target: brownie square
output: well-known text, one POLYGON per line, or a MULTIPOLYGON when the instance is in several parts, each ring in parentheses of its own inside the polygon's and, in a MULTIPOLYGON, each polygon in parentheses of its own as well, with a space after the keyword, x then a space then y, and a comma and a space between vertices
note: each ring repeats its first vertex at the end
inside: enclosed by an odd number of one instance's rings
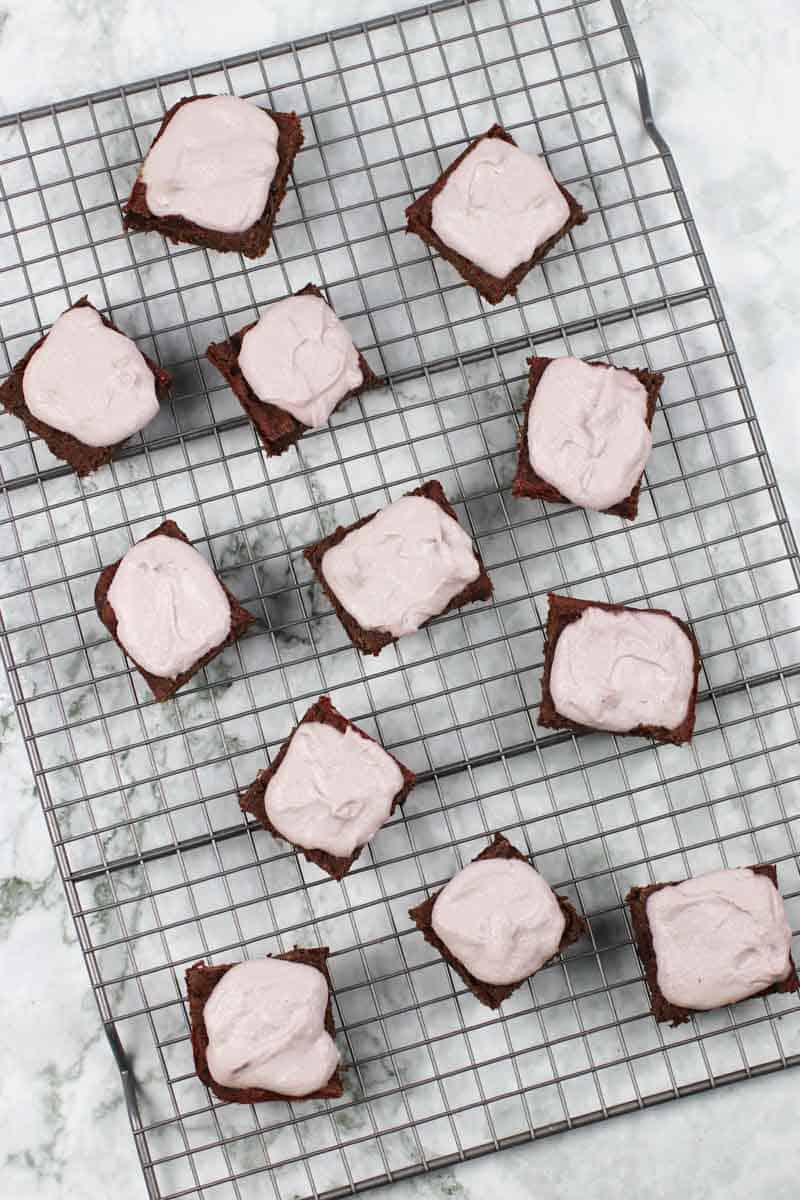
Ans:
MULTIPOLYGON (((268 457, 279 455, 296 443, 309 428, 289 412, 272 403, 260 400, 247 381, 239 366, 239 357, 244 337, 258 322, 250 322, 224 342, 209 344, 206 355, 223 376, 256 428, 268 457)), ((383 380, 374 374, 360 351, 358 360, 363 379, 362 384, 346 393, 335 407, 335 412, 350 399, 366 391, 383 385, 383 380)), ((310 283, 293 295, 312 295, 327 301, 320 289, 310 283)))
MULTIPOLYGON (((673 1004, 665 998, 658 984, 658 966, 646 908, 649 896, 665 887, 674 886, 676 881, 633 887, 628 893, 625 901, 629 909, 637 953, 642 963, 651 1000, 651 1011, 657 1022, 671 1022, 674 1027, 688 1021, 695 1010, 673 1004)), ((788 993, 800 991, 800 980, 794 963, 790 956, 791 970, 787 978, 755 994, 759 997, 777 993, 788 993)), ((777 890, 777 870, 774 864, 757 864, 750 868, 754 873, 768 877, 777 890)))
MULTIPOLYGON (((326 582, 322 569, 322 561, 326 552, 343 540, 346 536, 374 519, 376 512, 345 527, 341 526, 319 542, 307 548, 304 552, 322 588, 332 605, 353 644, 364 654, 377 655, 387 645, 399 639, 386 631, 364 629, 340 603, 326 582)), ((490 599, 492 595, 492 585, 477 547, 472 546, 480 569, 480 575, 460 591, 445 607, 439 615, 462 607, 471 602, 490 599)), ((432 500, 451 517, 457 521, 456 513, 446 499, 440 481, 433 479, 404 495, 421 496, 432 500)))
MULTIPOLYGON (((435 947, 444 960, 457 972, 469 989, 481 1003, 493 1009, 497 1008, 525 982, 525 978, 509 984, 491 984, 478 979, 455 957, 433 929, 432 920, 433 907, 443 888, 409 911, 409 915, 428 943, 435 947)), ((558 948, 558 954, 578 940, 589 930, 587 924, 566 897, 556 894, 556 898, 566 921, 564 932, 558 948)), ((489 859, 516 859, 529 863, 528 857, 522 853, 500 833, 495 833, 492 842, 471 861, 476 862, 489 859)))
MULTIPOLYGON (((289 1097, 263 1088, 232 1088, 216 1083, 208 1069, 207 1054, 209 1039, 204 1020, 204 1008, 214 989, 221 979, 235 964, 210 965, 200 961, 185 971, 194 1061, 197 1075, 219 1100, 235 1103, 258 1103, 268 1101, 293 1101, 315 1099, 333 1099, 342 1096, 343 1089, 338 1067, 323 1087, 303 1097, 289 1097)), ((296 947, 290 951, 269 957, 312 966, 324 976, 329 990, 329 994, 324 1027, 333 1039, 335 1032, 332 1012, 331 983, 326 963, 329 952, 328 947, 312 948, 296 947)))
POLYGON ((474 286, 488 303, 495 305, 509 295, 515 294, 519 285, 530 270, 546 256, 556 243, 560 240, 575 226, 584 223, 588 218, 579 202, 562 186, 556 182, 569 207, 569 218, 557 233, 538 247, 528 260, 517 266, 505 278, 498 278, 485 271, 470 260, 448 246, 435 232, 432 225, 433 201, 445 186, 450 176, 467 156, 484 138, 498 138, 516 147, 516 141, 498 124, 494 124, 490 129, 472 142, 440 176, 426 192, 405 209, 407 221, 406 232, 414 233, 452 264, 466 282, 474 286))
MULTIPOLYGON (((82 477, 87 475, 110 462, 119 448, 129 439, 104 447, 98 447, 87 445, 69 433, 59 430, 34 416, 25 403, 23 389, 23 377, 27 366, 33 356, 45 342, 48 334, 44 334, 16 364, 0 388, 0 402, 7 412, 20 419, 30 432, 42 438, 52 454, 66 462, 82 477)), ((154 377, 157 396, 161 403, 167 397, 171 383, 171 375, 144 354, 146 364, 154 377)), ((66 310, 87 307, 97 311, 85 295, 66 310)), ((123 336, 128 336, 99 312, 103 325, 123 336)))
MULTIPOLYGON (((512 486, 512 495, 533 498, 548 502, 569 504, 574 503, 561 494, 556 487, 544 480, 535 472, 531 464, 528 446, 528 431, 530 411, 535 401, 535 393, 547 366, 552 362, 552 358, 535 356, 528 359, 529 367, 529 387, 518 444, 518 461, 516 474, 512 486)), ((636 378, 647 390, 647 403, 646 422, 651 430, 657 399, 664 380, 663 374, 635 368, 621 368, 636 378)), ((635 519, 638 509, 638 501, 641 484, 641 476, 628 497, 603 511, 630 520, 635 519)), ((589 366, 604 368, 613 365, 603 361, 590 361, 589 366)))
MULTIPOLYGON (((95 589, 95 605, 101 620, 124 653, 136 667, 149 686, 156 700, 162 702, 171 698, 179 689, 223 650, 242 635, 255 618, 241 606, 234 595, 219 581, 229 601, 231 612, 231 629, 224 641, 210 650, 186 671, 174 679, 154 675, 135 662, 117 637, 117 618, 108 599, 108 592, 122 560, 120 559, 101 571, 95 589)), ((189 544, 189 540, 176 523, 169 519, 145 536, 149 538, 159 535, 175 538, 189 544)))
MULTIPOLYGON (((281 748, 273 763, 266 769, 259 772, 258 776, 240 798, 241 810, 252 816, 277 840, 288 842, 310 862, 314 863, 333 878, 339 880, 348 872, 364 847, 360 845, 350 857, 335 856, 324 850, 306 848, 290 841, 273 826, 266 812, 265 796, 268 785, 280 766, 298 729, 304 724, 314 722, 329 725, 343 734, 349 728, 370 743, 376 741, 341 714, 333 705, 328 696, 324 695, 310 707, 281 748)), ((415 775, 394 757, 390 755, 401 771, 403 778, 403 785, 394 798, 391 806, 390 815, 403 804, 416 782, 415 775)))
POLYGON ((557 641, 566 626, 578 619, 587 608, 593 607, 612 612, 649 612, 667 617, 676 622, 690 639, 694 655, 694 684, 686 716, 680 725, 671 729, 661 726, 640 725, 623 733, 614 733, 618 737, 634 736, 650 738, 656 741, 680 745, 690 742, 694 731, 700 660, 699 646, 690 626, 665 609, 638 609, 634 607, 580 599, 548 593, 549 608, 544 651, 544 659, 538 724, 551 729, 567 729, 577 732, 603 732, 568 719, 557 712, 550 690, 550 678, 557 641))
MULTIPOLYGON (((126 230, 136 232, 158 232, 175 243, 188 243, 219 251, 237 251, 249 258, 258 258, 265 253, 271 240, 273 225, 284 196, 295 156, 303 143, 304 137, 301 123, 295 112, 282 113, 264 109, 278 126, 278 163, 263 213, 254 224, 242 232, 228 233, 208 229, 179 215, 157 216, 150 211, 146 197, 146 186, 141 178, 141 168, 123 211, 123 224, 126 230)), ((181 98, 165 115, 153 144, 157 142, 179 109, 196 100, 211 98, 209 94, 181 98)))

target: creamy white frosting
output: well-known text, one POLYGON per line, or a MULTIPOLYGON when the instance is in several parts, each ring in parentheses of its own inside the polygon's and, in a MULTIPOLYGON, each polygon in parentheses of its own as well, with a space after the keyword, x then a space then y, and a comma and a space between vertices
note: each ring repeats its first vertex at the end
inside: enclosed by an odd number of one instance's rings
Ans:
POLYGON ((469 152, 434 199, 432 207, 432 228, 447 246, 461 254, 494 277, 504 278, 516 267, 530 258, 538 247, 556 234, 565 224, 569 216, 569 206, 543 159, 526 153, 501 139, 485 137, 469 152))
POLYGON ((647 390, 631 373, 612 367, 594 366, 572 357, 554 360, 546 367, 536 388, 529 413, 528 430, 528 453, 533 470, 575 504, 598 510, 607 509, 628 497, 641 476, 652 447, 652 436, 647 424, 647 390))
POLYGON ((692 1009, 708 1010, 749 997, 785 979, 790 971, 791 932, 781 896, 770 879, 745 867, 712 872, 654 892, 647 899, 646 910, 656 957, 658 984, 665 998, 672 1004, 692 1009))
POLYGON ((218 982, 205 1005, 203 1015, 208 1036, 207 1061, 212 1078, 221 1085, 234 1088, 262 1088, 292 1097, 301 1097, 317 1090, 329 1081, 339 1061, 339 1053, 324 1024, 329 992, 324 975, 311 965, 272 958, 235 964, 218 982))
POLYGON ((455 957, 479 980, 492 984, 507 984, 527 978, 556 954, 564 932, 566 921, 553 891, 535 869, 521 860, 496 858, 472 862, 456 874, 444 887, 434 904, 431 917, 433 929, 455 957))
POLYGON ((160 677, 175 678, 227 638, 231 627, 230 602, 213 571, 201 554, 190 545, 176 538, 158 535, 138 542, 122 558, 108 592, 108 600, 117 619, 117 636, 126 651, 139 666, 160 677))
POLYGON ((177 215, 205 228, 225 233, 241 233, 251 227, 263 214, 278 163, 278 126, 267 112, 237 97, 224 95, 193 100, 179 108, 146 156, 141 172, 148 207, 155 216, 177 215))
POLYGON ((342 605, 364 629, 385 631, 397 637, 415 632, 426 621, 442 612, 451 599, 481 574, 469 534, 433 500, 419 496, 404 496, 391 504, 324 554, 321 565, 324 578, 342 605))
POLYGON ((340 857, 347 857, 371 838, 389 816, 392 802, 403 785, 403 776, 397 763, 381 746, 349 728, 343 733, 327 724, 314 721, 301 724, 292 738, 287 753, 266 789, 265 808, 270 821, 288 841, 308 849, 319 849, 340 857))
POLYGON ((694 653, 692 643, 680 625, 669 616, 638 610, 613 612, 591 606, 562 630, 556 642, 550 677, 550 692, 557 712, 568 719, 596 729, 624 732, 641 725, 662 726, 672 730, 681 724, 686 716, 694 686, 694 653))
POLYGON ((270 305, 256 324, 244 336, 239 356, 239 364, 246 380, 260 400, 271 403, 288 412, 307 426, 318 427, 326 423, 335 407, 349 391, 361 385, 363 381, 358 352, 344 325, 322 298, 311 295, 295 295, 270 305))
POLYGON ((56 320, 42 344, 29 361, 24 371, 22 384, 25 403, 35 417, 91 446, 109 446, 125 440, 153 420, 159 409, 154 376, 134 342, 103 324, 100 314, 90 307, 83 306, 69 309, 56 320))

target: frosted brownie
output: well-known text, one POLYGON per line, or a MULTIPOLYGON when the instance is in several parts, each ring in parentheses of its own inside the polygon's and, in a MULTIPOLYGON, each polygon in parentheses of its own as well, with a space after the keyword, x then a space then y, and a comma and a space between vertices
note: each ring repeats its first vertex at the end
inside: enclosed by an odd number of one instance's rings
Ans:
POLYGON ((677 883, 661 883, 632 888, 625 899, 629 907, 638 954, 644 966, 653 1014, 658 1021, 679 1024, 688 1020, 693 1012, 715 1009, 754 996, 800 991, 800 983, 791 955, 792 934, 777 883, 776 867, 770 863, 749 867, 715 871, 677 883))
POLYGON ((371 838, 406 799, 414 785, 416 777, 377 742, 340 713, 324 695, 305 714, 268 768, 262 771, 240 799, 241 809, 259 821, 275 837, 286 841, 333 878, 342 879, 371 838))
POLYGON ((265 450, 271 456, 282 454, 309 429, 326 425, 333 411, 351 398, 381 384, 318 288, 310 283, 298 293, 269 305, 258 321, 245 326, 226 341, 209 345, 206 356, 222 374, 257 430, 265 450))
POLYGON ((169 519, 132 547, 122 558, 102 571, 95 589, 95 603, 100 618, 119 646, 140 672, 158 701, 167 700, 221 651, 240 637, 254 619, 215 575, 211 567, 175 523, 169 519))
POLYGON ((502 126, 495 124, 484 134, 474 140, 428 190, 406 209, 407 232, 414 233, 446 259, 492 305, 516 291, 525 276, 571 228, 588 220, 579 202, 554 179, 542 157, 523 152, 502 126))
POLYGON ((19 418, 31 432, 41 437, 53 454, 69 464, 81 477, 110 462, 119 447, 130 437, 144 428, 158 413, 159 401, 167 397, 171 380, 168 373, 140 352, 137 346, 83 297, 58 317, 51 328, 14 367, 0 389, 0 403, 11 414, 19 418))
POLYGON ((235 1103, 338 1098, 343 1093, 338 1071, 340 1056, 335 1042, 329 977, 326 964, 328 948, 296 948, 292 951, 258 960, 219 965, 196 963, 186 973, 194 1062, 197 1075, 220 1100, 235 1103))
POLYGON ((378 654, 387 644, 414 632, 433 617, 492 595, 492 587, 480 555, 449 504, 438 480, 431 480, 383 509, 333 533, 304 552, 353 644, 365 654, 378 654))
POLYGON ((586 925, 567 898, 555 894, 540 874, 531 865, 526 857, 501 834, 496 833, 491 843, 439 891, 408 913, 426 939, 454 969, 481 1003, 496 1009, 532 974, 586 933, 586 925))
POLYGON ((633 520, 637 515, 639 493, 644 469, 652 447, 652 421, 664 375, 640 369, 618 368, 603 362, 586 362, 572 357, 562 358, 534 357, 530 359, 529 388, 519 440, 517 469, 511 493, 552 503, 570 503, 633 520))
POLYGON ((700 660, 699 648, 691 628, 665 610, 634 608, 550 594, 538 723, 551 729, 598 730, 680 744, 690 741, 694 727, 700 660))
POLYGON ((123 224, 130 231, 155 231, 175 242, 186 242, 219 251, 237 251, 250 258, 263 256, 271 239, 273 224, 283 198, 295 156, 303 142, 302 126, 296 114, 266 110, 236 96, 201 96, 181 98, 166 114, 145 158, 124 209, 123 224))

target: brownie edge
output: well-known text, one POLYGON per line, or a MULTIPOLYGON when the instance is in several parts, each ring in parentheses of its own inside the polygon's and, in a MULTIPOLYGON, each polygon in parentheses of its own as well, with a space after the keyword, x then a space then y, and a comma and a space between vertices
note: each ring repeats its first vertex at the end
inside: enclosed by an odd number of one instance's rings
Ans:
MULTIPOLYGON (((457 973, 479 1001, 490 1008, 496 1009, 515 991, 523 984, 528 976, 509 984, 490 984, 475 977, 452 953, 434 931, 432 923, 433 908, 443 887, 419 905, 409 910, 409 915, 426 940, 457 973)), ((557 953, 561 953, 588 932, 588 924, 565 896, 554 893, 566 922, 557 953)), ((476 862, 491 859, 518 859, 530 865, 528 857, 521 852, 498 831, 488 846, 471 861, 476 862)))
POLYGON ((487 138, 496 138, 516 147, 515 139, 499 124, 494 124, 487 132, 474 139, 423 195, 406 208, 405 213, 407 219, 406 232, 415 234, 455 268, 465 281, 473 286, 488 303, 495 305, 509 295, 513 295, 524 278, 574 226, 586 223, 588 217, 579 202, 556 180, 557 185, 569 206, 569 215, 563 226, 549 239, 537 247, 529 259, 515 267, 506 277, 499 278, 490 274, 469 259, 448 246, 432 228, 433 201, 445 186, 450 176, 479 142, 487 138))
MULTIPOLYGON (((350 857, 336 856, 324 850, 304 847, 290 841, 274 827, 266 812, 265 798, 267 787, 280 766, 296 733, 304 723, 313 722, 329 725, 343 733, 349 728, 367 741, 375 742, 370 736, 340 713, 333 705, 327 695, 323 695, 307 711, 282 746, 273 763, 259 773, 255 780, 239 799, 242 811, 252 816, 277 840, 285 842, 332 877, 339 880, 348 872, 365 847, 359 845, 350 857)), ((404 803, 416 782, 416 776, 393 756, 389 755, 400 769, 403 779, 403 785, 392 801, 390 816, 404 803)))
MULTIPOLYGON (((217 579, 226 595, 231 609, 231 628, 227 637, 217 646, 211 649, 186 671, 173 679, 157 676, 146 670, 133 659, 117 636, 117 618, 108 599, 108 592, 121 562, 121 558, 102 570, 95 587, 95 604, 99 617, 128 660, 132 662, 149 686, 156 700, 160 702, 168 700, 187 682, 223 650, 237 640, 254 620, 253 615, 241 606, 236 598, 222 582, 217 579)), ((190 541, 173 520, 165 520, 162 524, 145 536, 149 538, 160 535, 174 538, 191 545, 190 541)))
MULTIPOLYGON (((546 369, 555 359, 548 357, 535 356, 528 359, 529 369, 529 384, 518 441, 518 456, 517 469, 512 485, 513 496, 538 499, 550 503, 574 504, 555 487, 540 477, 534 470, 530 460, 528 444, 528 434, 530 414, 536 391, 546 369)), ((657 401, 664 379, 663 374, 645 369, 623 367, 618 368, 635 377, 647 391, 646 424, 651 431, 657 401)), ((639 496, 643 472, 627 497, 603 511, 608 514, 620 516, 627 520, 633 520, 637 517, 639 496)), ((607 367, 615 365, 601 360, 592 360, 587 364, 593 367, 607 367)))
MULTIPOLYGON (((364 629, 342 605, 326 581, 322 569, 322 561, 326 552, 341 541, 349 534, 371 521, 381 509, 347 526, 340 526, 321 541, 306 548, 304 555, 309 562, 323 591, 328 598, 354 646, 364 654, 378 655, 384 647, 399 639, 386 631, 364 629)), ((492 585, 478 548, 473 541, 473 550, 479 566, 479 576, 456 594, 437 616, 460 608, 469 603, 490 599, 493 593, 492 585)), ((434 501, 448 515, 458 522, 457 514, 447 500, 440 481, 433 479, 404 495, 409 496, 420 496, 434 501)))
MULTIPOLYGON (((256 222, 247 229, 238 233, 226 233, 209 229, 178 215, 156 216, 149 208, 146 197, 146 186, 141 177, 141 167, 123 211, 123 226, 128 232, 157 232, 175 243, 187 243, 222 252, 237 251, 249 258, 262 257, 270 243, 275 219, 285 195, 295 156, 303 144, 304 137, 301 122, 295 112, 282 113, 264 109, 278 127, 278 164, 272 181, 264 210, 256 222)), ((214 98, 211 94, 183 97, 167 111, 150 148, 158 141, 179 109, 185 105, 197 100, 214 98)))
POLYGON ((578 733, 591 732, 607 732, 582 725, 563 716, 557 711, 550 690, 550 679, 557 641, 568 624, 578 619, 587 608, 598 608, 611 612, 647 612, 668 617, 679 625, 691 642, 694 658, 694 682, 686 715, 680 725, 671 729, 661 726, 640 725, 624 732, 617 732, 612 736, 623 737, 637 736, 675 745, 690 743, 694 731, 699 674, 701 661, 697 640, 690 626, 667 610, 659 609, 639 609, 629 606, 586 600, 548 593, 549 608, 544 650, 544 659, 538 725, 553 729, 568 729, 578 733))
MULTIPOLYGON (((647 911, 647 899, 655 892, 684 881, 670 881, 644 886, 636 886, 630 889, 625 899, 630 915, 636 949, 644 970, 645 978, 651 1002, 651 1011, 657 1022, 670 1022, 673 1027, 689 1021, 695 1011, 672 1003, 665 998, 658 984, 658 966, 647 911)), ((790 956, 790 972, 786 979, 743 999, 749 999, 774 994, 800 991, 800 981, 794 961, 790 956)), ((759 864, 749 867, 753 872, 768 877, 777 891, 777 870, 774 864, 759 864)))
MULTIPOLYGON (((334 1099, 344 1094, 338 1066, 324 1087, 301 1097, 290 1097, 262 1088, 232 1088, 217 1083, 211 1075, 207 1062, 208 1035, 204 1019, 204 1008, 214 989, 221 979, 236 963, 213 965, 201 961, 186 970, 186 981, 194 1062, 197 1075, 219 1100, 235 1103, 258 1103, 268 1101, 292 1102, 313 1099, 334 1099)), ((312 948, 296 947, 290 951, 268 957, 308 965, 318 970, 325 978, 328 988, 328 1000, 325 1017, 325 1028, 333 1039, 335 1032, 332 1011, 332 987, 327 967, 328 947, 312 948)))
MULTIPOLYGON (((0 388, 0 403, 7 412, 21 420, 28 430, 42 439, 53 455, 69 464, 81 478, 110 463, 116 452, 131 438, 103 447, 90 446, 69 433, 58 429, 34 416, 25 403, 23 385, 24 373, 32 357, 41 347, 49 335, 49 329, 15 365, 0 388)), ((161 403, 167 398, 171 384, 171 375, 147 356, 142 354, 146 364, 154 378, 157 398, 161 403)), ((91 308, 98 313, 104 326, 124 336, 128 336, 91 304, 86 295, 63 311, 86 307, 91 308)))

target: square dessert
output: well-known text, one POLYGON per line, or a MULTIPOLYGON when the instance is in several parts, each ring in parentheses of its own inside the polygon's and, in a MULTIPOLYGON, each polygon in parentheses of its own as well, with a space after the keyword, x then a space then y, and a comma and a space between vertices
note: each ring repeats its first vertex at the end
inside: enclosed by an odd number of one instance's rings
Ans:
POLYGON ((637 736, 678 745, 690 742, 694 729, 700 660, 699 647, 690 626, 663 609, 642 609, 557 595, 550 593, 538 724, 553 729, 570 729, 576 732, 599 730, 626 736, 637 736))
POLYGON ((219 251, 237 251, 250 258, 262 257, 270 243, 273 225, 285 193, 294 159, 304 140, 301 123, 295 112, 281 113, 261 108, 236 96, 201 95, 181 98, 166 114, 145 158, 124 209, 123 224, 128 231, 154 231, 177 243, 189 243, 219 251))
POLYGON ((326 695, 311 706, 282 747, 271 766, 261 772, 240 799, 241 809, 255 818, 272 836, 288 843, 335 879, 341 879, 383 824, 405 800, 415 784, 415 776, 366 733, 337 711, 326 695))
POLYGON ((427 191, 406 209, 407 231, 416 234, 456 268, 466 282, 474 286, 488 303, 495 304, 516 291, 525 276, 574 226, 584 223, 588 218, 578 201, 554 179, 542 157, 523 152, 501 126, 496 124, 472 142, 427 191))
POLYGON ((304 552, 352 643, 365 654, 377 655, 388 644, 419 629, 432 618, 475 601, 491 599, 492 585, 480 556, 446 498, 439 480, 431 480, 375 513, 335 531, 304 552))
POLYGON ((530 368, 528 394, 519 438, 517 470, 511 493, 552 503, 569 503, 632 520, 636 518, 642 477, 652 446, 652 420, 664 375, 641 369, 617 368, 608 363, 567 358, 532 357, 528 360, 530 368))
POLYGON ((109 463, 123 442, 145 427, 158 414, 159 402, 167 397, 171 381, 170 374, 141 353, 135 344, 83 297, 58 317, 49 331, 16 364, 0 389, 0 402, 8 413, 19 418, 30 432, 41 437, 53 454, 69 464, 82 477, 109 463))
POLYGON ((174 521, 166 520, 100 574, 95 589, 95 603, 100 619, 146 681, 157 701, 166 701, 226 647, 241 637, 254 618, 220 581, 203 556, 192 545, 174 521))
POLYGON ((326 964, 328 948, 296 948, 291 951, 261 959, 221 965, 195 963, 186 973, 193 1055, 197 1075, 219 1100, 235 1103, 251 1103, 338 1098, 343 1090, 338 1071, 340 1056, 334 1040, 330 981, 326 964))
POLYGON ((800 991, 800 982, 791 954, 792 934, 778 887, 776 867, 770 863, 750 867, 718 870, 677 883, 659 883, 630 889, 627 898, 637 951, 644 968, 653 1014, 657 1021, 678 1024, 688 1021, 694 1012, 708 1011, 752 997, 800 991))
POLYGON ((434 895, 408 912, 426 940, 458 974, 480 1002, 493 1009, 497 1008, 528 978, 587 932, 587 924, 565 897, 555 894, 525 856, 499 832, 488 846, 434 895))
POLYGON ((351 398, 382 384, 352 341, 346 329, 317 287, 309 283, 298 293, 269 305, 258 321, 246 325, 226 341, 209 345, 205 354, 224 377, 256 429, 268 456, 279 455, 298 441, 307 430, 325 425, 334 411, 351 398))

